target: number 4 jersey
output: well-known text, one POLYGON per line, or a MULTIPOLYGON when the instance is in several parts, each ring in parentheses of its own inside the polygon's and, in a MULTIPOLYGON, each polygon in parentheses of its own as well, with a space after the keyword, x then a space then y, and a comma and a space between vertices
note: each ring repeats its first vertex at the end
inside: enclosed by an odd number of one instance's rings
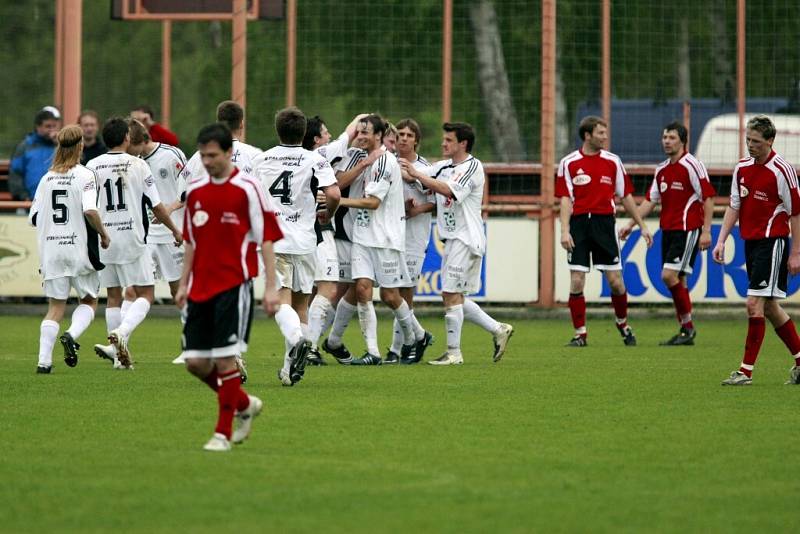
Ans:
POLYGON ((256 175, 263 184, 280 225, 285 238, 275 244, 275 252, 286 254, 309 254, 315 252, 317 243, 314 225, 316 218, 316 188, 324 188, 337 183, 331 167, 327 160, 319 154, 295 145, 278 145, 261 154, 253 162, 256 175))
POLYGON ((100 259, 105 263, 121 265, 133 262, 146 252, 146 242, 149 225, 147 210, 161 203, 150 168, 145 161, 128 154, 119 152, 109 152, 88 162, 87 166, 96 173, 99 194, 98 203, 101 218, 111 238, 111 246, 107 249, 101 250, 100 259))

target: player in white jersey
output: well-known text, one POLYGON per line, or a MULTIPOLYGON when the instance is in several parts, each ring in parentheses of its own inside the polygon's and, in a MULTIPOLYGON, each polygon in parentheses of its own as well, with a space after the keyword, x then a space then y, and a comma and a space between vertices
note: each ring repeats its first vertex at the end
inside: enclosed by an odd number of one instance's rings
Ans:
POLYGON ((353 360, 350 365, 378 365, 382 363, 377 338, 377 320, 372 302, 373 286, 380 285, 380 299, 391 308, 402 329, 404 336, 402 356, 412 357, 416 342, 410 309, 400 295, 398 288, 405 284, 408 277, 404 256, 405 246, 405 213, 401 172, 395 156, 387 150, 382 150, 383 135, 386 130, 386 123, 380 116, 373 114, 363 119, 358 126, 358 138, 362 147, 370 154, 378 152, 380 156, 371 166, 364 180, 364 191, 362 199, 350 197, 340 200, 342 205, 356 211, 352 235, 352 276, 355 282, 359 322, 368 348, 363 357, 353 360))
POLYGON ((481 265, 486 243, 481 212, 485 177, 481 162, 471 155, 475 137, 473 128, 467 123, 444 123, 443 130, 442 152, 446 159, 438 162, 432 167, 421 171, 408 161, 401 162, 406 180, 419 182, 421 186, 437 194, 437 225, 440 238, 446 242, 442 262, 442 295, 445 308, 445 322, 447 333, 447 350, 440 358, 428 362, 435 365, 463 364, 460 342, 462 325, 465 318, 477 324, 493 334, 494 348, 493 360, 497 362, 502 358, 514 329, 511 325, 497 322, 482 310, 475 302, 465 298, 466 294, 473 293, 479 289, 481 265))
MULTIPOLYGON (((244 130, 244 109, 236 102, 228 100, 222 102, 217 106, 216 115, 218 121, 227 125, 234 137, 231 158, 232 163, 240 170, 248 174, 253 174, 254 170, 253 162, 257 156, 261 154, 261 150, 240 140, 243 136, 244 130)), ((202 163, 200 154, 197 150, 187 162, 181 174, 186 184, 197 178, 206 176, 207 172, 202 163)))
POLYGON ((182 244, 182 234, 170 218, 168 211, 162 203, 149 167, 144 161, 127 153, 130 142, 129 127, 125 119, 113 118, 107 121, 103 129, 103 139, 109 147, 109 152, 90 161, 87 166, 94 171, 98 178, 100 215, 111 235, 113 243, 107 250, 101 251, 101 259, 106 266, 100 276, 101 286, 107 288, 107 300, 106 319, 109 339, 114 350, 108 353, 107 346, 96 345, 95 350, 98 356, 111 359, 118 358, 118 367, 129 369, 131 364, 128 348, 128 339, 132 332, 146 317, 154 297, 154 281, 152 261, 146 246, 149 224, 145 208, 150 207, 154 216, 172 232, 176 246, 182 244), (122 288, 133 286, 136 297, 124 317, 121 316, 122 288))
POLYGON ((73 368, 78 362, 78 338, 87 329, 94 317, 100 287, 98 270, 104 268, 99 257, 98 232, 102 248, 107 248, 111 240, 101 221, 97 208, 97 189, 94 173, 79 163, 83 148, 82 131, 78 125, 71 125, 58 132, 56 149, 52 166, 39 182, 29 216, 30 223, 36 227, 40 265, 45 295, 48 299, 48 310, 40 326, 39 354, 37 368, 38 374, 49 374, 52 369, 52 352, 71 287, 76 290, 80 303, 73 312, 70 327, 59 339, 64 349, 65 364, 73 368))
POLYGON ((254 160, 255 173, 264 186, 284 236, 275 246, 277 279, 279 286, 280 307, 274 317, 286 341, 284 365, 277 375, 284 385, 291 386, 301 377, 311 343, 304 333, 301 325, 308 324, 308 302, 313 286, 315 271, 315 254, 317 242, 314 226, 316 218, 316 193, 318 189, 325 193, 329 215, 333 214, 338 206, 340 193, 332 168, 323 156, 305 149, 301 145, 306 129, 306 116, 294 106, 278 111, 275 118, 275 125, 281 144, 266 151, 254 160), (289 370, 292 365, 302 373, 293 377, 289 370))

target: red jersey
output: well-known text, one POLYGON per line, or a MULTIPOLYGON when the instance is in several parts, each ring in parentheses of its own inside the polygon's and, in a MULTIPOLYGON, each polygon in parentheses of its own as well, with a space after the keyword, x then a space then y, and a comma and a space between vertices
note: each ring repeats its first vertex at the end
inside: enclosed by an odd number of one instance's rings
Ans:
POLYGON ((188 185, 183 229, 184 239, 194 247, 194 255, 189 283, 188 297, 194 302, 203 302, 226 290, 237 286, 258 275, 258 265, 256 247, 266 241, 276 241, 283 237, 273 212, 267 211, 268 204, 260 181, 236 169, 224 183, 207 175, 192 182, 188 185))
POLYGON ((739 211, 740 236, 746 240, 754 240, 772 237, 786 237, 790 235, 789 217, 800 214, 800 199, 795 168, 772 150, 765 164, 758 164, 752 157, 741 160, 734 169, 729 206, 739 211))
POLYGON ((555 193, 556 197, 570 197, 573 203, 572 214, 577 215, 588 213, 599 215, 613 215, 615 211, 614 196, 622 198, 633 192, 633 187, 619 157, 612 153, 604 150, 595 155, 585 155, 580 149, 568 155, 561 160, 556 181, 555 193))
POLYGON ((655 171, 654 179, 645 196, 648 201, 661 202, 660 227, 665 230, 680 230, 687 231, 696 229, 702 226, 704 219, 704 210, 703 201, 715 195, 716 191, 710 182, 704 165, 690 153, 685 152, 675 164, 667 160, 658 165, 655 171))

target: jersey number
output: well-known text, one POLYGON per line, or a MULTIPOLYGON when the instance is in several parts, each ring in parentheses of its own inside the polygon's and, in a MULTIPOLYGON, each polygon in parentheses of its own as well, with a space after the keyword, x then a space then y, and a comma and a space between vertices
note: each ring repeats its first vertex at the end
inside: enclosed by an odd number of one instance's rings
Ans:
POLYGON ((106 210, 107 212, 120 211, 126 210, 127 207, 125 203, 124 194, 124 184, 123 179, 120 175, 115 183, 118 197, 118 202, 115 208, 112 185, 110 180, 106 180, 104 183, 104 187, 107 201, 106 210))
POLYGON ((291 180, 293 175, 293 171, 283 171, 277 179, 272 184, 269 188, 269 192, 272 197, 280 198, 281 205, 291 205, 291 180))
POLYGON ((53 220, 54 224, 65 224, 68 220, 68 210, 66 205, 59 200, 60 197, 67 197, 68 195, 67 190, 52 190, 52 198, 53 220))

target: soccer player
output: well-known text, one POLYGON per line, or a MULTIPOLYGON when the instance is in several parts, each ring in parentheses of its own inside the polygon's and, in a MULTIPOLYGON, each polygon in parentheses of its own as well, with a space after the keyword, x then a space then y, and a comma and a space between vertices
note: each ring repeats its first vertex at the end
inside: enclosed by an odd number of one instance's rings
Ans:
POLYGON ((274 314, 278 306, 273 245, 282 235, 274 216, 268 209, 267 201, 260 183, 253 177, 235 167, 231 162, 233 141, 230 129, 219 123, 201 128, 197 140, 206 175, 188 184, 184 223, 185 251, 182 275, 175 301, 179 308, 185 309, 186 319, 182 337, 183 355, 187 370, 209 386, 216 393, 218 401, 218 418, 214 433, 204 447, 206 451, 223 452, 231 450, 231 443, 241 443, 249 436, 254 418, 263 410, 263 402, 257 397, 248 395, 241 387, 241 377, 236 365, 236 356, 246 351, 253 315, 253 279, 258 274, 257 245, 261 248, 266 281, 262 307, 268 315, 274 314), (234 416, 238 422, 237 430, 233 431, 234 416))
POLYGON ((396 155, 396 151, 398 136, 398 128, 390 122, 387 122, 386 129, 383 140, 383 146, 391 153, 396 155))
MULTIPOLYGON (((433 343, 433 335, 424 330, 414 315, 413 306, 414 290, 418 283, 430 237, 432 213, 435 208, 435 199, 431 190, 423 189, 417 182, 410 183, 403 181, 403 189, 405 204, 406 232, 405 259, 409 277, 399 291, 411 310, 413 326, 416 338, 421 340, 416 346, 413 357, 401 360, 400 355, 403 342, 403 334, 399 323, 395 320, 393 326, 393 335, 392 344, 384 360, 385 364, 397 363, 412 364, 421 361, 427 347, 433 343)), ((396 145, 398 161, 407 161, 420 170, 432 167, 417 151, 421 139, 421 130, 417 122, 408 118, 397 123, 396 145)))
POLYGON ((280 306, 274 317, 287 343, 283 366, 277 375, 284 386, 292 386, 302 378, 307 356, 312 343, 304 337, 301 324, 307 324, 308 302, 313 286, 315 271, 315 255, 317 243, 314 225, 316 218, 316 194, 318 188, 325 193, 328 216, 332 217, 339 203, 340 192, 331 166, 324 157, 301 146, 306 130, 306 117, 299 108, 291 107, 279 111, 275 118, 275 125, 281 144, 265 152, 254 160, 256 174, 268 193, 285 238, 275 245, 276 263, 280 306))
POLYGON ((382 361, 377 338, 377 319, 372 301, 374 284, 380 285, 380 299, 392 309, 395 319, 400 323, 404 338, 402 352, 404 357, 412 357, 416 341, 413 329, 410 309, 399 293, 399 287, 405 284, 408 277, 404 256, 405 246, 405 218, 401 171, 394 155, 388 150, 383 150, 383 136, 388 124, 379 116, 374 113, 362 119, 358 126, 359 145, 369 154, 380 154, 367 172, 364 182, 363 198, 343 198, 340 203, 351 210, 356 208, 352 237, 351 265, 356 294, 358 315, 367 350, 361 358, 353 359, 350 365, 381 365, 382 361))
POLYGON ((471 154, 475 139, 474 129, 468 123, 443 123, 442 151, 445 159, 428 168, 418 169, 409 161, 402 161, 405 181, 418 181, 420 186, 436 193, 437 225, 440 237, 446 242, 442 262, 442 296, 445 309, 445 324, 447 332, 447 350, 438 358, 427 363, 434 365, 456 365, 464 363, 461 348, 461 333, 464 319, 474 322, 492 334, 494 346, 493 361, 498 362, 503 356, 514 330, 511 325, 498 322, 483 311, 476 303, 464 296, 479 290, 481 265, 486 246, 486 241, 481 211, 485 178, 482 163, 471 154))
POLYGON ((110 239, 97 210, 97 190, 94 173, 79 164, 83 147, 81 127, 73 125, 64 128, 57 134, 57 145, 52 165, 39 182, 29 216, 30 223, 36 227, 39 253, 44 292, 48 299, 48 310, 41 324, 37 373, 48 374, 52 371, 52 352, 71 287, 76 290, 80 303, 73 312, 70 327, 59 339, 64 349, 65 364, 73 368, 78 362, 78 338, 88 327, 94 318, 100 284, 98 270, 104 268, 99 258, 98 233, 102 248, 108 248, 110 239))
POLYGON ((95 352, 101 357, 114 360, 116 368, 131 369, 131 359, 128 349, 128 338, 134 330, 146 317, 154 298, 154 277, 152 260, 148 252, 146 242, 150 222, 145 216, 143 207, 149 204, 155 217, 171 231, 176 247, 181 245, 183 238, 161 200, 149 167, 143 160, 127 153, 130 138, 128 122, 121 118, 112 118, 107 121, 103 129, 103 138, 110 147, 109 152, 90 161, 87 166, 97 174, 101 218, 112 235, 112 245, 106 250, 101 251, 101 260, 106 266, 100 276, 101 286, 107 288, 106 322, 111 346, 95 345, 95 352), (136 297, 123 318, 121 315, 122 287, 133 287, 136 297))
POLYGON ((580 121, 578 133, 583 146, 563 158, 559 164, 555 194, 560 197, 561 245, 566 250, 571 277, 569 306, 575 333, 567 346, 582 347, 587 345, 586 305, 583 293, 586 275, 592 264, 604 274, 610 286, 617 327, 626 346, 636 346, 636 338, 627 321, 627 294, 623 279, 619 245, 615 228, 615 196, 621 198, 623 206, 638 225, 648 247, 652 245, 652 236, 638 212, 632 195, 633 187, 619 157, 605 149, 608 139, 607 123, 599 117, 588 116, 580 121))
MULTIPOLYGON (((652 210, 656 202, 661 202, 660 224, 662 231, 662 279, 671 292, 680 328, 678 334, 659 344, 671 346, 693 345, 696 334, 691 314, 692 306, 687 284, 687 275, 691 274, 698 250, 706 250, 711 244, 710 228, 713 214, 715 190, 709 181, 705 165, 686 150, 688 131, 680 122, 673 122, 665 126, 662 135, 662 146, 668 159, 657 166, 653 182, 638 210, 639 216, 644 220, 652 210)), ((632 221, 620 230, 620 238, 625 239, 635 225, 632 221)))
POLYGON ((733 172, 730 199, 730 205, 726 208, 720 233, 713 251, 714 261, 724 263, 725 242, 738 219, 740 228, 740 234, 745 243, 746 267, 749 279, 747 302, 748 326, 743 359, 739 368, 723 381, 722 385, 743 386, 752 384, 752 373, 765 333, 765 317, 769 319, 777 334, 786 346, 795 361, 786 384, 800 384, 800 341, 794 323, 777 301, 786 297, 787 273, 796 274, 800 271, 800 199, 795 168, 772 149, 776 133, 775 125, 767 116, 757 115, 747 122, 746 141, 749 157, 739 161, 733 172), (789 244, 790 233, 793 238, 789 244))

